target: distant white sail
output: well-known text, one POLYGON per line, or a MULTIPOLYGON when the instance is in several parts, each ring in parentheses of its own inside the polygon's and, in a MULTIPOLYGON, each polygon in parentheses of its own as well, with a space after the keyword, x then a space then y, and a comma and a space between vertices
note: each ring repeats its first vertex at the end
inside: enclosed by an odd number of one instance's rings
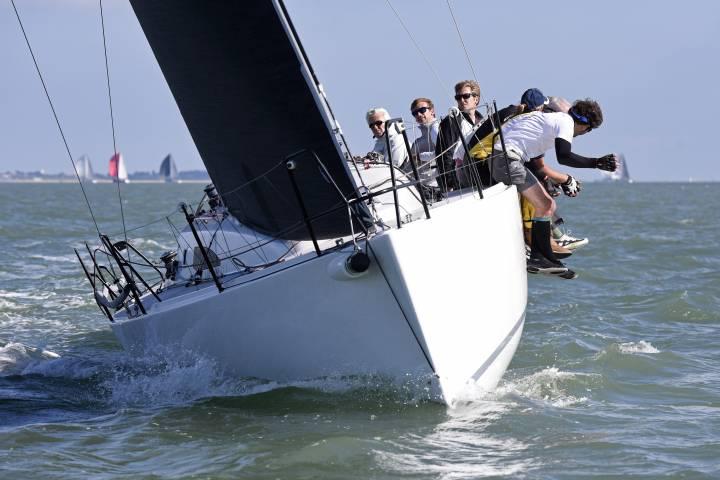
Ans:
POLYGON ((80 181, 92 181, 94 177, 94 173, 88 155, 84 154, 77 160, 75 165, 77 172, 80 181))

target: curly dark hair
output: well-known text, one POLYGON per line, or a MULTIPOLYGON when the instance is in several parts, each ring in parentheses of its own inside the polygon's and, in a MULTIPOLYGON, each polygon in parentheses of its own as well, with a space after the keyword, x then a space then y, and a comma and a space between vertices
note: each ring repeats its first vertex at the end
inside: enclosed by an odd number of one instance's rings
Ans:
POLYGON ((589 124, 593 129, 597 129, 603 122, 603 114, 600 105, 595 101, 587 97, 585 100, 578 100, 574 102, 572 109, 577 115, 582 116, 588 119, 589 124))

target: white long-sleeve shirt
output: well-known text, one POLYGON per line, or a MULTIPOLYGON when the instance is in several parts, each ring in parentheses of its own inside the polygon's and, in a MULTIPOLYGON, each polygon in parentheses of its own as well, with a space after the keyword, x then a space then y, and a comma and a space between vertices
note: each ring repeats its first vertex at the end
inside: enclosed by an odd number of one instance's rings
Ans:
POLYGON ((399 124, 392 124, 387 132, 380 137, 375 139, 375 143, 372 149, 372 151, 382 154, 385 162, 388 162, 389 155, 388 155, 386 135, 389 133, 390 145, 390 150, 392 158, 392 162, 394 166, 399 167, 403 166, 409 160, 409 155, 405 146, 404 140, 399 130, 399 124))

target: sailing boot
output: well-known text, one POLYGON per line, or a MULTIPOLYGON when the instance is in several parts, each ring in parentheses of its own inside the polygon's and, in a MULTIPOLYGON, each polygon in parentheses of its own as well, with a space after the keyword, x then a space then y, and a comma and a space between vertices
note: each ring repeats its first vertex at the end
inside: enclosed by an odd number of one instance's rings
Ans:
POLYGON ((529 273, 561 274, 567 272, 568 268, 558 260, 552 250, 550 242, 551 228, 549 219, 533 219, 531 233, 531 250, 529 259, 527 261, 527 269, 529 273))
MULTIPOLYGON (((572 255, 573 251, 563 246, 559 245, 557 241, 553 238, 551 238, 551 248, 557 259, 564 259, 572 255)), ((523 227, 523 231, 526 248, 526 256, 530 255, 531 246, 532 242, 531 237, 531 229, 524 221, 523 227)))

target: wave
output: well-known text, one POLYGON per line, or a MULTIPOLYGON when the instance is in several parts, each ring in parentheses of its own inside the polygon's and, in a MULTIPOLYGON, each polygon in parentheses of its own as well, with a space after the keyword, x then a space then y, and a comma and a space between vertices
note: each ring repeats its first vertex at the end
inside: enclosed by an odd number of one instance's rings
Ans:
POLYGON ((38 254, 32 254, 27 257, 30 259, 34 259, 43 260, 48 262, 63 263, 76 263, 77 261, 76 257, 73 255, 58 256, 54 256, 38 254))
POLYGON ((39 364, 60 358, 58 354, 54 352, 40 348, 28 346, 18 342, 10 342, 0 347, 0 376, 6 376, 21 375, 39 364))
POLYGON ((625 353, 629 354, 636 353, 642 353, 651 354, 660 353, 660 350, 654 347, 651 343, 644 340, 637 342, 632 342, 622 343, 618 345, 618 348, 621 353, 625 353))
MULTIPOLYGON (((237 376, 225 371, 213 359, 187 351, 183 352, 158 350, 138 357, 122 350, 116 351, 85 349, 82 357, 69 354, 60 355, 51 351, 14 342, 0 348, 0 377, 46 377, 48 382, 56 380, 82 380, 83 389, 91 390, 92 401, 111 409, 160 407, 184 405, 215 398, 248 397, 278 393, 264 400, 272 402, 286 402, 288 394, 298 399, 331 404, 338 403, 360 406, 368 402, 373 404, 394 403, 401 405, 415 405, 430 399, 426 378, 405 378, 401 381, 379 376, 333 376, 290 382, 271 381, 237 376)), ((67 388, 79 388, 71 382, 67 388)))
POLYGON ((501 383, 493 394, 499 397, 508 397, 517 396, 535 401, 539 401, 560 408, 573 406, 588 402, 588 397, 571 393, 572 390, 580 390, 587 391, 590 384, 594 383, 599 375, 582 373, 561 371, 556 367, 550 367, 531 374, 513 379, 508 379, 501 383))

